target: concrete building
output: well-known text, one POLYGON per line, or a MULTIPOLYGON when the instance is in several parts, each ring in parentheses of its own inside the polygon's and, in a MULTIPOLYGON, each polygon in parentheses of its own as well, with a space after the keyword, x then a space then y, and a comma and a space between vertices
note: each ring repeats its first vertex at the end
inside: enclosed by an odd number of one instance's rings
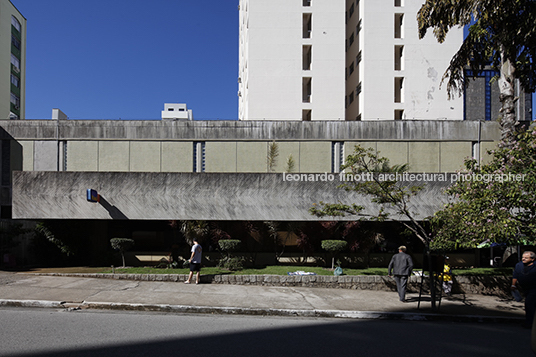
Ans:
MULTIPOLYGON (((498 120, 500 113, 501 103, 499 97, 499 93, 498 81, 494 79, 500 72, 488 68, 475 75, 472 70, 466 70, 465 75, 468 79, 468 83, 464 93, 464 120, 478 120, 483 121, 498 120)), ((515 82, 515 96, 518 98, 515 104, 516 118, 521 121, 532 121, 532 94, 523 92, 518 79, 515 82)))
POLYGON ((161 113, 161 119, 166 120, 164 119, 171 120, 193 120, 193 111, 188 109, 186 104, 176 103, 165 103, 164 109, 161 113))
POLYGON ((307 207, 320 198, 327 201, 336 196, 337 182, 327 182, 331 187, 304 186, 299 182, 283 182, 281 174, 287 171, 286 161, 291 155, 296 163, 293 174, 337 174, 340 157, 350 154, 356 144, 377 150, 394 164, 409 164, 411 173, 436 173, 455 172, 461 168, 465 158, 478 155, 494 147, 500 136, 498 122, 453 121, 294 122, 192 121, 139 121, 27 120, 0 122, 2 146, 2 167, 11 169, 3 171, 1 204, 4 217, 9 217, 13 203, 13 218, 24 219, 71 218, 90 219, 180 219, 214 219, 229 220, 252 219, 287 219, 317 220, 308 214, 307 207), (106 209, 86 204, 82 186, 106 191, 106 199, 115 213, 110 215, 106 209), (267 159, 270 148, 275 142, 279 149, 273 174, 264 177, 269 171, 267 159), (11 174, 18 170, 13 186, 13 202, 11 197, 11 174), (150 201, 156 205, 151 210, 144 202, 150 201), (248 206, 249 210, 241 209, 240 205, 248 206))
POLYGON ((459 48, 463 40, 463 29, 452 28, 443 44, 439 44, 431 32, 421 41, 418 37, 417 13, 422 5, 421 0, 396 0, 384 1, 362 0, 347 0, 347 45, 346 70, 347 74, 346 89, 346 120, 463 120, 463 99, 456 96, 448 101, 445 85, 440 88, 441 79, 453 55, 459 48))
POLYGON ((452 29, 444 44, 438 44, 435 38, 429 34, 423 41, 418 39, 416 15, 423 2, 416 0, 393 0, 389 2, 366 0, 240 0, 239 119, 244 120, 434 120, 463 120, 463 99, 456 97, 449 101, 445 90, 439 88, 442 75, 463 40, 463 29, 452 29))
POLYGON ((25 114, 26 47, 26 20, 22 15, 9 0, 0 0, 0 119, 25 119, 25 114))
POLYGON ((345 50, 344 46, 345 32, 345 0, 315 0, 311 1, 297 0, 241 0, 239 6, 240 18, 239 91, 239 120, 344 120, 344 84, 345 50))

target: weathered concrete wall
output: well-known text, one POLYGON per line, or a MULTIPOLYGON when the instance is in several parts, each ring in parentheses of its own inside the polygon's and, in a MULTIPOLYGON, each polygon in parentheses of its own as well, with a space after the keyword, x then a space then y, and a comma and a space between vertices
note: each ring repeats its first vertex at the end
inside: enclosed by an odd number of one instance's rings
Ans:
MULTIPOLYGON (((181 173, 59 172, 18 172, 13 174, 13 219, 103 219, 170 220, 250 220, 305 221, 318 219, 307 212, 318 201, 331 202, 356 203, 365 207, 365 213, 378 214, 378 208, 369 198, 338 188, 340 175, 333 174, 332 181, 323 181, 319 173, 315 181, 300 182, 283 180, 283 174, 181 173), (101 203, 86 202, 86 189, 97 189, 102 197, 101 203)), ((451 182, 426 182, 425 189, 411 200, 412 208, 420 219, 429 216, 442 207, 446 200, 440 190, 451 182)), ((341 220, 350 220, 356 217, 348 217, 341 220)))
POLYGON ((312 122, 290 121, 123 121, 97 120, 69 120, 65 121, 37 120, 14 121, 0 120, 2 139, 13 138, 17 140, 31 139, 39 140, 182 140, 233 141, 237 140, 256 141, 289 140, 293 141, 308 140, 349 141, 374 140, 429 141, 477 141, 481 130, 480 139, 484 141, 497 141, 500 137, 500 129, 497 122, 484 122, 480 129, 477 121, 440 121, 436 120, 424 121, 354 121, 350 122, 338 121, 312 122))

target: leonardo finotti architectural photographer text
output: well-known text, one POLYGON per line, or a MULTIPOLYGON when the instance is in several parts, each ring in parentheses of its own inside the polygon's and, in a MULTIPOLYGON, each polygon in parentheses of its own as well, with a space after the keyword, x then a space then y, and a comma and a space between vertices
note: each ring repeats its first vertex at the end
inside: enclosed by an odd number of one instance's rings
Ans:
POLYGON ((525 181, 526 174, 514 174, 508 173, 494 174, 438 173, 381 173, 375 174, 370 172, 357 174, 344 173, 336 174, 324 172, 326 173, 293 174, 291 173, 283 173, 283 181, 288 182, 332 182, 336 180, 342 182, 364 182, 376 180, 384 182, 389 181, 420 182, 445 182, 468 181, 497 182, 507 182, 512 181, 516 182, 525 181))

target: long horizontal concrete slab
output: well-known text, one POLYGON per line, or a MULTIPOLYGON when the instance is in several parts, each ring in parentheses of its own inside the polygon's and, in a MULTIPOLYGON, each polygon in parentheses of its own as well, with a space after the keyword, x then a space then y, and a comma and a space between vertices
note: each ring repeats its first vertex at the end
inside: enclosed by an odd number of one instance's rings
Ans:
MULTIPOLYGON (((18 172, 13 173, 13 219, 96 219, 151 220, 243 220, 306 221, 319 220, 308 212, 315 202, 357 204, 365 207, 364 214, 378 214, 379 206, 371 202, 370 198, 338 188, 342 182, 340 174, 293 174, 187 173, 56 172, 18 172), (87 202, 86 189, 95 189, 101 196, 100 203, 87 202)), ((424 190, 411 199, 410 207, 419 220, 431 215, 445 204, 448 199, 441 192, 450 182, 450 174, 431 174, 427 177, 413 176, 399 182, 410 185, 425 184, 424 190)), ((337 220, 354 220, 358 217, 344 217, 337 220)), ((325 220, 334 220, 332 216, 325 220)))
POLYGON ((356 141, 378 140, 427 141, 497 141, 500 137, 500 128, 498 122, 454 121, 421 120, 387 121, 323 121, 313 122, 291 121, 177 121, 167 120, 135 121, 113 120, 28 120, 18 121, 0 120, 0 139, 33 140, 170 140, 229 141, 242 140, 251 141, 260 140, 297 141, 301 140, 356 141))

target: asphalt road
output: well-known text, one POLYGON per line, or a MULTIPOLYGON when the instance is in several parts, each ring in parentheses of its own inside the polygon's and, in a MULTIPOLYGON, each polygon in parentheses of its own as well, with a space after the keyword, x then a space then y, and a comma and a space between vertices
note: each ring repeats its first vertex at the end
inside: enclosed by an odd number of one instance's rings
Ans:
POLYGON ((484 324, 441 322, 288 318, 210 315, 185 315, 154 313, 95 311, 71 311, 50 309, 16 308, 2 308, 0 312, 0 356, 100 356, 228 356, 402 356, 467 357, 486 356, 533 356, 530 346, 530 331, 513 324, 484 324))

